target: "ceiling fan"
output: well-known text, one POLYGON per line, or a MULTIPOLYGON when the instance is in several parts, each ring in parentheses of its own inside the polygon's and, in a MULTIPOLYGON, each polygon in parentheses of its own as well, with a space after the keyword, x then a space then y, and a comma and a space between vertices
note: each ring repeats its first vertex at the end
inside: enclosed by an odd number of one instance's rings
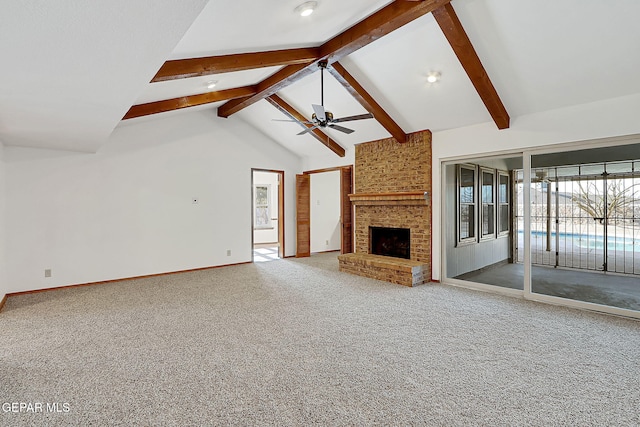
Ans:
POLYGON ((321 105, 313 104, 312 103, 313 113, 310 121, 303 122, 295 119, 291 120, 282 120, 272 119, 276 121, 295 122, 307 128, 296 135, 302 135, 312 131, 318 128, 329 128, 337 130, 346 134, 351 134, 355 130, 338 125, 337 123, 374 118, 374 117, 371 113, 338 118, 334 118, 333 114, 329 111, 325 110, 324 105, 324 71, 327 66, 327 61, 319 61, 318 66, 321 70, 321 105), (306 127, 305 125, 314 125, 310 127, 306 127))

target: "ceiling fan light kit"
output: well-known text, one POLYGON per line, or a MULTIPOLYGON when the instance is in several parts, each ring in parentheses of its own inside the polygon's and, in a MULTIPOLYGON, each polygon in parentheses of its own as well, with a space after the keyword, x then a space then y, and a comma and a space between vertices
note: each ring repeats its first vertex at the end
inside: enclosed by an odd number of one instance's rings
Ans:
POLYGON ((317 1, 308 1, 296 7, 294 11, 300 15, 300 16, 305 17, 311 15, 314 11, 317 6, 317 1))

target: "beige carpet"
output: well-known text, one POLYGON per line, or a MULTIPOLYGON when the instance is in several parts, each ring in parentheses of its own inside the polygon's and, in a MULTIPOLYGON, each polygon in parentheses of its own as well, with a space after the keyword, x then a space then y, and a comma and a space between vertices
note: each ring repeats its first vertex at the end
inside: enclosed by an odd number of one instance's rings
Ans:
POLYGON ((0 426, 62 425, 436 425, 540 426, 545 425, 640 425, 640 322, 439 285, 407 288, 338 272, 335 252, 304 259, 288 259, 9 298, 0 318, 0 426), (11 403, 44 403, 41 412, 13 412, 11 403))

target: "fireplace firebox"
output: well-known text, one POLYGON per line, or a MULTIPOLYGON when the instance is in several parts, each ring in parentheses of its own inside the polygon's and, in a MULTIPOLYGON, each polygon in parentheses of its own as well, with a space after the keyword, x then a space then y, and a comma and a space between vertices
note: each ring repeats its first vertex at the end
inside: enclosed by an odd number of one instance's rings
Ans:
POLYGON ((410 259, 410 229, 406 228, 372 227, 369 227, 370 233, 370 253, 373 254, 399 258, 410 259))

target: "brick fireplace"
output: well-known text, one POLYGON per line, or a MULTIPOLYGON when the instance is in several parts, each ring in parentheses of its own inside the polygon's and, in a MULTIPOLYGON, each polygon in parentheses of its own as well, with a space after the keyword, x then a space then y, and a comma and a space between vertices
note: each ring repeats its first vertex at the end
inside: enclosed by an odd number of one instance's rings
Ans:
POLYGON ((431 277, 431 131, 422 131, 408 135, 407 143, 399 144, 392 138, 375 141, 357 145, 355 155, 355 192, 349 196, 354 207, 355 236, 354 253, 339 256, 340 270, 355 274, 409 286, 429 282, 431 277), (407 229, 409 234, 408 259, 403 252, 393 252, 391 256, 372 254, 372 228, 399 229, 407 229))

